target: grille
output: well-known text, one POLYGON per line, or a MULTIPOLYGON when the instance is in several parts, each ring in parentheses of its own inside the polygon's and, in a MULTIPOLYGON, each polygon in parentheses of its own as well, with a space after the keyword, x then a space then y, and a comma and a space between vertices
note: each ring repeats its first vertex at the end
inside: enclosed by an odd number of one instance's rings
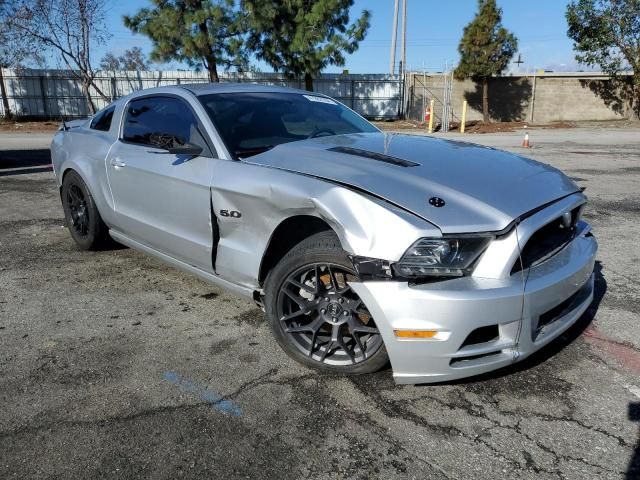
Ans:
POLYGON ((571 220, 570 227, 567 228, 564 223, 562 217, 557 218, 534 233, 527 242, 522 250, 521 257, 521 262, 517 261, 513 267, 511 272, 512 274, 528 268, 545 260, 556 254, 574 238, 580 206, 571 212, 571 220))
POLYGON ((588 282, 575 293, 563 302, 544 313, 539 316, 538 322, 537 326, 538 330, 567 314, 581 304, 588 298, 592 291, 590 282, 588 282))
POLYGON ((504 352, 500 351, 495 351, 497 352, 492 352, 480 354, 472 356, 451 359, 450 364, 451 367, 462 366, 466 363, 473 362, 474 360, 485 359, 499 356, 504 352))

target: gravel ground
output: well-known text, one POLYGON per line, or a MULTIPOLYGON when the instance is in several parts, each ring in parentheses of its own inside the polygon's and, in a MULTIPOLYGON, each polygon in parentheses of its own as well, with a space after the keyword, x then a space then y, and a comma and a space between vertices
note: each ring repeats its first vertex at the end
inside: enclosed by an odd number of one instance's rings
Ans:
POLYGON ((47 166, 49 134, 27 135, 0 133, 0 478, 309 478, 320 479, 343 478, 640 478, 640 246, 640 129, 578 129, 534 132, 531 150, 520 149, 521 133, 463 137, 468 140, 514 150, 559 167, 586 187, 591 202, 587 214, 600 243, 596 302, 576 326, 548 348, 519 366, 463 382, 431 386, 395 386, 389 370, 356 378, 321 376, 294 363, 275 345, 261 312, 254 305, 126 248, 89 253, 76 251, 65 227, 55 184, 47 166))

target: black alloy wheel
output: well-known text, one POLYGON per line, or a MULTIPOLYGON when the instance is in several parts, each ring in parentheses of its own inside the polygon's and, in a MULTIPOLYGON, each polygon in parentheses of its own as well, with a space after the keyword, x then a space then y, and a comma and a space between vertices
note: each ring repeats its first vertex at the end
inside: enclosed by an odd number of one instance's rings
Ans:
POLYGON ((79 237, 86 238, 89 233, 89 214, 86 200, 82 191, 78 185, 73 184, 66 190, 66 201, 68 206, 71 219, 71 224, 70 226, 79 237))
POLYGON ((86 185, 78 173, 71 170, 64 175, 61 191, 61 198, 67 226, 72 237, 81 250, 99 249, 109 242, 108 228, 103 221, 94 202, 93 198, 86 185))
POLYGON ((297 246, 281 261, 268 278, 266 305, 268 316, 276 337, 287 353, 302 363, 328 371, 347 373, 366 373, 378 370, 388 362, 382 337, 373 317, 363 302, 348 284, 359 279, 333 232, 323 232, 307 239, 297 246))

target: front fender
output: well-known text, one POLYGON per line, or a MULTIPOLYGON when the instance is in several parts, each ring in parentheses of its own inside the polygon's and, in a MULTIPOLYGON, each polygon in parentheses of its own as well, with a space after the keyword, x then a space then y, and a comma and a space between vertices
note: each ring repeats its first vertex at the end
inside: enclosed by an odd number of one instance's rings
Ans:
POLYGON ((344 249, 350 254, 396 261, 416 239, 425 236, 440 236, 441 232, 435 226, 416 216, 377 198, 331 182, 278 169, 225 160, 216 160, 212 190, 212 205, 217 217, 220 233, 216 259, 216 272, 227 279, 252 288, 259 288, 258 279, 261 262, 272 234, 282 222, 293 216, 308 215, 323 219, 336 232, 344 249), (236 218, 218 215, 221 209, 240 212, 242 217, 236 218))

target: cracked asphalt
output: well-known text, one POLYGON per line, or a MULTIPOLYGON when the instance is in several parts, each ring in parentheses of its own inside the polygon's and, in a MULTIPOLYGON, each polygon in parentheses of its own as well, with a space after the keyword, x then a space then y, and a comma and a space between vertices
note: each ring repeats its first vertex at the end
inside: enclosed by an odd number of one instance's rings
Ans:
POLYGON ((600 243, 595 302, 581 320, 559 340, 526 362, 493 374, 456 383, 426 386, 396 386, 389 371, 352 378, 322 376, 293 362, 275 345, 261 312, 252 304, 125 247, 90 253, 77 251, 65 227, 54 180, 48 166, 48 134, 0 134, 0 478, 272 478, 281 479, 388 478, 569 478, 640 478, 640 129, 580 129, 531 131, 532 150, 519 149, 521 134, 473 135, 463 139, 514 150, 561 168, 585 187, 591 203, 586 214, 600 243))

